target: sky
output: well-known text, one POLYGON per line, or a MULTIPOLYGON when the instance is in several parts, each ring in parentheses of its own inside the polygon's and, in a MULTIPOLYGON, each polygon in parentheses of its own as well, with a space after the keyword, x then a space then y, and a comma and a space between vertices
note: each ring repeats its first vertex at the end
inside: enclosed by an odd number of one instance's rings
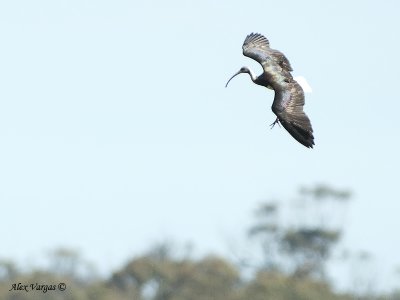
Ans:
POLYGON ((296 195, 299 187, 323 183, 353 191, 353 198, 346 215, 344 245, 353 251, 367 250, 376 260, 377 287, 389 288, 396 283, 394 271, 400 264, 399 172, 400 160, 398 75, 400 46, 398 36, 400 3, 395 1, 252 1, 121 1, 81 0, 0 1, 0 201, 2 205, 0 257, 15 260, 22 266, 35 264, 46 251, 62 246, 77 249, 102 270, 115 270, 134 255, 139 255, 152 244, 166 239, 192 243, 200 253, 229 253, 229 240, 240 240, 253 219, 253 212, 257 205, 270 198, 283 199, 296 195), (281 51, 289 58, 295 74, 305 76, 314 92, 306 95, 305 110, 312 122, 315 134, 315 149, 308 149, 299 144, 282 128, 268 129, 275 117, 270 109, 273 93, 253 84, 247 75, 237 76, 226 89, 225 82, 243 65, 261 74, 261 67, 254 61, 243 56, 241 47, 245 37, 253 31, 267 35, 272 47, 281 51))

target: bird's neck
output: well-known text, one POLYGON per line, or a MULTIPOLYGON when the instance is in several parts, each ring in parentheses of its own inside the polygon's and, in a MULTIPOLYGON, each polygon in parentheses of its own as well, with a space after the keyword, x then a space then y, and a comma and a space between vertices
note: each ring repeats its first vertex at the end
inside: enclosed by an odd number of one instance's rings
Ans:
POLYGON ((251 79, 254 83, 258 83, 256 82, 257 80, 257 76, 250 70, 248 70, 248 73, 251 78, 251 79))
POLYGON ((263 74, 259 75, 260 76, 254 78, 254 80, 252 77, 253 82, 259 85, 271 88, 271 84, 267 81, 264 75, 265 74, 263 74))

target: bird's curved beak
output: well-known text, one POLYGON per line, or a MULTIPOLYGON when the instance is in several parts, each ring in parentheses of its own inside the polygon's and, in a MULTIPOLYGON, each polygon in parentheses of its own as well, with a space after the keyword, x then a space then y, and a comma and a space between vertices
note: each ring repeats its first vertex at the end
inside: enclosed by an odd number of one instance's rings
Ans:
POLYGON ((225 87, 227 87, 230 81, 236 76, 242 73, 240 69, 239 71, 232 76, 228 81, 229 82, 227 82, 225 87))

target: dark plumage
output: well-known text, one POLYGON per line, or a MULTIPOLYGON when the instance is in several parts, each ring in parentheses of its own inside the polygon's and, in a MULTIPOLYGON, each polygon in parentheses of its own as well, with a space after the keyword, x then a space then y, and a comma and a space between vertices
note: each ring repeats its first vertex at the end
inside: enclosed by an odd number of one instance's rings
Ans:
POLYGON ((239 71, 230 78, 226 85, 227 86, 231 79, 237 75, 243 73, 248 73, 254 83, 264 86, 275 91, 275 95, 271 110, 276 114, 277 118, 273 125, 280 122, 285 129, 300 143, 309 148, 312 148, 314 144, 313 130, 309 119, 302 109, 305 103, 304 91, 301 86, 293 78, 291 74, 292 68, 287 58, 278 50, 271 49, 267 38, 260 34, 252 33, 246 37, 242 47, 244 55, 253 59, 261 64, 264 72, 260 76, 256 77, 251 70, 246 67, 242 67, 239 71))

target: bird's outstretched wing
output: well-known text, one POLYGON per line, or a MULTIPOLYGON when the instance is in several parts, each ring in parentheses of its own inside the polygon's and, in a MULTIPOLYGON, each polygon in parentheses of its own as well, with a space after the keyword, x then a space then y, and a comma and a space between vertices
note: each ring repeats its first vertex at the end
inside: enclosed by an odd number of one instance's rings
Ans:
POLYGON ((313 148, 314 142, 313 130, 308 116, 304 113, 303 108, 305 103, 304 98, 304 93, 301 86, 294 80, 286 84, 288 85, 283 89, 275 90, 275 97, 272 106, 272 110, 277 116, 283 127, 300 143, 309 148, 313 148))
POLYGON ((314 140, 313 131, 310 120, 304 112, 303 107, 305 103, 304 98, 304 92, 301 86, 293 78, 291 74, 292 68, 288 60, 282 52, 271 48, 267 38, 260 34, 253 33, 247 36, 242 47, 244 55, 253 59, 261 64, 265 72, 271 72, 271 65, 274 72, 278 72, 284 79, 279 87, 275 88, 275 96, 272 108, 273 112, 277 115, 278 119, 284 128, 300 143, 307 147, 312 148, 314 144, 314 140))
POLYGON ((269 43, 268 39, 264 36, 260 34, 256 33, 252 33, 247 36, 244 42, 242 47, 243 51, 243 55, 244 55, 253 59, 260 63, 263 67, 268 60, 271 59, 281 66, 282 70, 289 72, 293 71, 288 59, 284 55, 284 54, 277 50, 271 49, 269 43))

